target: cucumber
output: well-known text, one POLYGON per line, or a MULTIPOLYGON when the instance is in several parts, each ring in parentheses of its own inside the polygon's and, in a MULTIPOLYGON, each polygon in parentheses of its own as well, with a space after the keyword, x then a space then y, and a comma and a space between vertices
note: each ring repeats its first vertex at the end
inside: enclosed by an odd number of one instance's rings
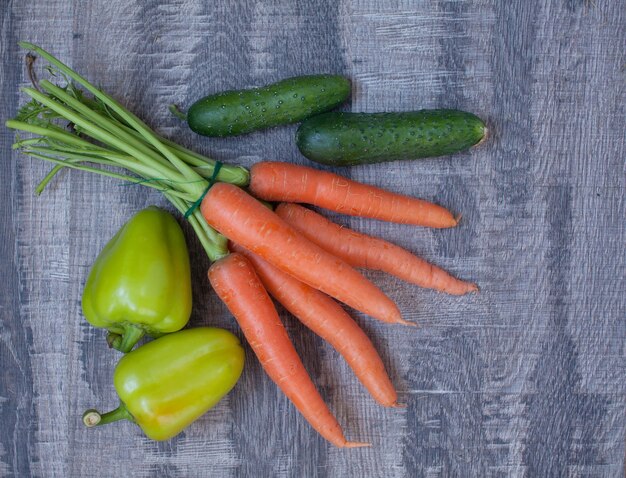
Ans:
POLYGON ((227 91, 205 97, 195 102, 188 110, 187 121, 192 130, 201 135, 222 137, 242 134, 279 125, 294 123, 314 115, 331 110, 341 104, 349 97, 351 89, 350 83, 346 78, 336 75, 312 75, 289 78, 260 88, 227 91))
POLYGON ((487 130, 482 120, 473 114, 459 110, 440 109, 395 113, 349 113, 337 112, 322 114, 304 121, 296 132, 297 145, 303 155, 311 160, 327 165, 344 166, 439 156, 450 154, 464 150, 478 143, 485 137, 487 130))

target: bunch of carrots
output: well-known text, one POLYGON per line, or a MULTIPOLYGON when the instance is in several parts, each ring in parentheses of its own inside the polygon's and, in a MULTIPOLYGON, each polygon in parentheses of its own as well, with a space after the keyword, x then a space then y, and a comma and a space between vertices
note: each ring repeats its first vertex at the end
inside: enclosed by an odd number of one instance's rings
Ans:
POLYGON ((457 219, 442 206, 355 182, 335 174, 282 162, 262 162, 253 166, 249 172, 237 166, 221 165, 159 136, 133 114, 60 61, 34 44, 21 44, 49 61, 52 73, 67 80, 63 87, 44 80, 37 87, 22 89, 32 99, 7 126, 30 133, 31 137, 17 140, 14 146, 30 156, 57 164, 36 190, 40 193, 56 172, 67 167, 105 175, 159 189, 190 222, 212 262, 208 274, 211 285, 235 318, 267 374, 289 398, 316 431, 337 447, 356 447, 368 444, 348 441, 308 375, 276 311, 270 295, 341 354, 370 394, 383 406, 398 407, 397 395, 380 357, 368 337, 336 301, 384 322, 409 325, 394 302, 355 268, 379 269, 419 286, 457 295, 478 290, 475 284, 456 279, 443 270, 386 241, 343 227, 296 203, 303 203, 349 215, 435 228, 455 227, 457 219), (109 167, 126 169, 132 176, 112 171, 109 167), (273 210, 258 200, 278 203, 273 210), (71 123, 70 131, 59 122, 71 123))

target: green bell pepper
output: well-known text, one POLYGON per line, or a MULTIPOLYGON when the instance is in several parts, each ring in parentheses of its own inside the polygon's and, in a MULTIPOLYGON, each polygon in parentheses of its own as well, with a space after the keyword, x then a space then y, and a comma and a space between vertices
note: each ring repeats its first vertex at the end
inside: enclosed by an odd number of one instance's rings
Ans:
POLYGON ((83 292, 82 301, 83 313, 89 324, 110 330, 107 339, 110 346, 124 352, 129 352, 145 333, 156 338, 162 334, 178 331, 186 325, 191 314, 192 298, 189 256, 182 230, 171 214, 156 207, 149 207, 139 212, 129 220, 107 244, 99 255, 92 267, 83 292))
POLYGON ((150 439, 157 440, 166 440, 176 435, 211 408, 234 387, 242 372, 244 361, 244 351, 237 337, 224 329, 203 327, 185 330, 164 336, 142 346, 124 356, 117 365, 114 374, 114 386, 121 400, 120 407, 103 415, 94 410, 87 410, 83 416, 84 425, 91 427, 125 419, 135 422, 150 439))

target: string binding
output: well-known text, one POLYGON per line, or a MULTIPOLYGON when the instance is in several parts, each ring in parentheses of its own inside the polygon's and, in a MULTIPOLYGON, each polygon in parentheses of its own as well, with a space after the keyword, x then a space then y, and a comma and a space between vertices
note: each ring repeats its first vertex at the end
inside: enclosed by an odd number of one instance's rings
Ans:
POLYGON ((187 219, 189 218, 201 203, 211 187, 213 186, 216 181, 219 172, 222 166, 222 162, 216 161, 214 168, 213 173, 210 179, 206 188, 202 194, 187 210, 184 215, 184 218, 187 219))

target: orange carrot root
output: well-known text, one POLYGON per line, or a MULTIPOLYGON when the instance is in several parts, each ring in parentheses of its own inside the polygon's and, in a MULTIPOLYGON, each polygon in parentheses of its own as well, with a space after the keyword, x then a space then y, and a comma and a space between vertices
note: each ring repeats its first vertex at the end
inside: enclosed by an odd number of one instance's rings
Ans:
POLYGON ((402 323, 401 313, 393 301, 357 271, 340 259, 327 252, 298 233, 295 229, 258 201, 238 187, 225 183, 217 183, 209 190, 201 205, 202 214, 210 225, 234 242, 257 254, 276 267, 309 285, 366 314, 385 322, 402 323))
POLYGON ((296 204, 280 203, 276 209, 276 214, 283 219, 311 241, 354 267, 364 268, 383 271, 421 287, 433 289, 453 295, 463 295, 477 290, 476 284, 457 279, 444 270, 412 254, 408 251, 387 241, 360 233, 332 222, 311 210, 296 204))
POLYGON ((255 196, 268 201, 294 202, 311 204, 347 215, 372 218, 392 222, 439 228, 447 228, 456 226, 457 222, 451 212, 441 206, 422 200, 398 194, 372 186, 353 181, 339 175, 293 164, 276 162, 261 162, 252 166, 250 173, 250 189, 255 196))
POLYGON ((346 445, 345 443, 344 448, 355 448, 366 447, 370 447, 372 446, 371 443, 365 442, 346 442, 346 445))
POLYGON ((357 377, 379 403, 384 406, 393 407, 397 402, 397 394, 387 374, 383 363, 371 341, 355 321, 346 313, 342 307, 328 296, 288 275, 239 245, 231 244, 230 249, 247 257, 253 265, 261 281, 271 295, 306 326, 329 343, 342 355, 357 377))
POLYGON ((305 369, 276 311, 272 302, 249 261, 242 254, 233 253, 216 262, 210 267, 208 275, 212 286, 218 295, 224 302, 239 324, 245 336, 266 372, 298 409, 315 430, 327 440, 339 447, 363 446, 346 440, 339 424, 327 407, 305 369))

